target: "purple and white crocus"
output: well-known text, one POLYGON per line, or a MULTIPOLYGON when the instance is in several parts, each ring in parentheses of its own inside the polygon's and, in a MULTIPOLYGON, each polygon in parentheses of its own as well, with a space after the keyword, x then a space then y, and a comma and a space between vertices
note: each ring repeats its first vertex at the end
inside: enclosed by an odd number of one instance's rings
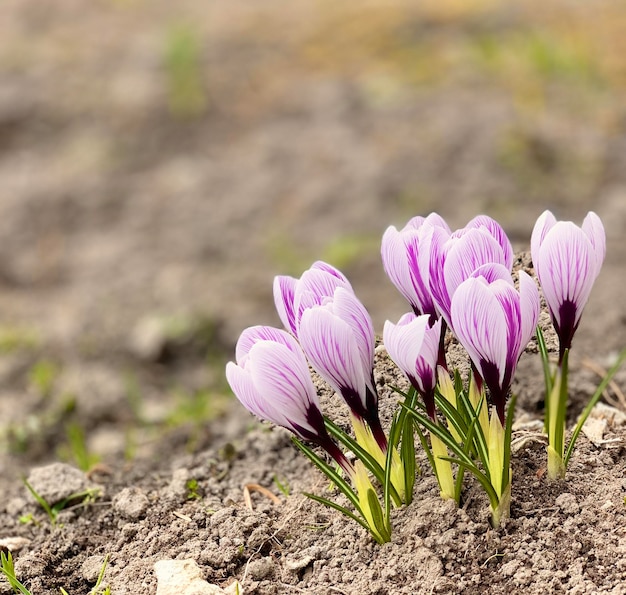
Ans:
POLYGON ((442 228, 432 227, 425 241, 430 252, 429 266, 430 270, 429 278, 431 294, 437 307, 447 324, 453 328, 451 317, 451 309, 452 299, 457 289, 476 269, 486 264, 501 264, 511 273, 513 261, 513 252, 511 244, 501 226, 493 219, 483 214, 471 220, 465 227, 448 235, 442 228))
POLYGON ((343 287, 337 287, 332 296, 323 297, 318 304, 314 295, 304 296, 302 300, 303 308, 298 329, 298 337, 303 350, 312 366, 344 400, 357 420, 365 421, 371 430, 374 438, 382 450, 386 451, 387 441, 378 416, 378 397, 373 377, 375 336, 372 322, 368 312, 353 292, 343 287))
POLYGON ((311 379, 307 361, 297 341, 287 332, 267 326, 252 326, 243 331, 236 345, 236 363, 230 361, 226 366, 226 377, 235 395, 248 410, 260 418, 288 429, 299 438, 316 443, 329 453, 350 477, 354 474, 354 468, 327 433, 317 394, 311 379))
POLYGON ((383 332, 383 341, 388 354, 409 380, 411 384, 422 397, 429 417, 434 421, 436 420, 435 401, 435 390, 437 382, 437 363, 442 320, 438 319, 430 327, 428 314, 417 316, 413 313, 407 313, 401 317, 397 325, 386 320, 383 332))
POLYGON ((342 272, 331 265, 322 261, 317 261, 298 279, 291 276, 281 275, 274 277, 273 292, 276 309, 284 327, 297 337, 300 319, 305 308, 314 305, 319 305, 324 297, 333 296, 335 289, 340 286, 352 292, 352 286, 342 272))
POLYGON ((553 324, 560 341, 559 362, 563 359, 565 350, 569 349, 594 283, 602 267, 606 250, 606 240, 604 228, 598 216, 593 212, 589 212, 580 227, 569 221, 558 221, 550 211, 545 211, 538 219, 534 227, 531 238, 531 252, 533 263, 549 308, 553 324))
POLYGON ((384 270, 391 281, 410 304, 416 316, 428 314, 431 327, 440 316, 432 298, 429 281, 430 277, 429 261, 430 255, 426 241, 427 233, 433 226, 441 229, 443 234, 450 235, 451 231, 447 224, 437 213, 432 213, 426 217, 414 217, 399 231, 393 226, 388 227, 383 235, 381 245, 381 256, 384 270))
POLYGON ((519 272, 519 291, 515 287, 507 266, 500 264, 487 264, 479 268, 457 287, 452 297, 450 313, 453 331, 468 353, 474 366, 486 384, 501 424, 505 423, 505 405, 518 361, 536 327, 540 310, 540 300, 537 286, 530 276, 523 271, 519 272))

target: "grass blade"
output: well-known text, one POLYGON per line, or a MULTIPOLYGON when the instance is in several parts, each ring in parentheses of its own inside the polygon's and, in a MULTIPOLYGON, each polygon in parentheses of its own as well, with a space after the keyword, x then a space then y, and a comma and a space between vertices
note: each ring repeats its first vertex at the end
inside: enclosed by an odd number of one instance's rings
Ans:
POLYGON ((606 388, 626 358, 626 348, 620 352, 620 353, 614 365, 609 370, 598 387, 587 405, 583 411, 574 429, 567 448, 564 458, 564 464, 566 468, 574 449, 575 444, 584 424, 606 388))

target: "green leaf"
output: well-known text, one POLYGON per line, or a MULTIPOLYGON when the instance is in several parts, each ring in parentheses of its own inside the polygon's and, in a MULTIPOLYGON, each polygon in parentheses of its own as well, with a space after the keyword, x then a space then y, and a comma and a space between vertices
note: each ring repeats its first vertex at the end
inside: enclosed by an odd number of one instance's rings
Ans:
POLYGON ((454 463, 470 471, 479 482, 483 488, 489 499, 492 509, 495 509, 499 503, 498 497, 488 477, 474 464, 470 460, 470 462, 452 457, 440 457, 444 460, 454 463))
POLYGON ((314 451, 292 435, 292 440, 297 447, 312 461, 315 466, 326 475, 351 502, 358 511, 362 514, 358 497, 354 492, 349 485, 339 474, 335 469, 318 456, 314 451))
POLYGON ((10 551, 5 554, 5 551, 0 551, 0 570, 5 576, 10 585, 16 593, 21 593, 24 595, 31 595, 30 591, 16 578, 14 568, 12 555, 10 551))
MULTIPOLYGON (((373 519, 373 527, 383 543, 389 542, 391 538, 390 524, 385 513, 384 515, 376 493, 370 488, 367 492, 367 499, 368 507, 373 519)), ((372 529, 372 534, 375 534, 372 529)))
POLYGON ((584 424, 595 406, 601 397, 604 391, 626 358, 626 348, 620 352, 620 353, 614 365, 609 370, 597 388, 589 402, 583 411, 574 429, 564 457, 564 464, 566 468, 571 457, 577 440, 584 424))
POLYGON ((326 498, 307 492, 303 492, 304 495, 309 498, 328 507, 336 510, 360 524, 364 528, 371 533, 371 529, 367 523, 361 518, 356 515, 346 508, 326 498))
POLYGON ((35 490, 31 485, 25 477, 23 481, 28 490, 38 503, 44 510, 48 516, 52 524, 55 525, 57 519, 58 513, 55 509, 51 508, 47 501, 38 493, 35 490))
POLYGON ((552 390, 554 379, 551 369, 547 347, 543 333, 539 325, 536 328, 536 334, 539 352, 541 357, 544 377, 545 391, 546 398, 545 399, 544 430, 548 434, 550 409, 549 406, 549 396, 552 390))
MULTIPOLYGON (((362 461, 367 470, 372 473, 381 486, 384 486, 385 476, 385 471, 372 455, 364 449, 350 436, 330 420, 324 417, 325 425, 330 435, 334 437, 351 451, 352 451, 357 458, 362 461)), ((390 490, 391 496, 397 506, 401 506, 402 500, 392 484, 390 490)))
POLYGON ((510 485, 510 471, 511 449, 511 443, 513 419, 516 402, 516 395, 513 394, 509 402, 505 424, 504 449, 502 484, 500 491, 500 493, 504 493, 505 488, 510 485))
POLYGON ((415 453, 414 426, 413 420, 407 415, 405 415, 402 424, 402 439, 400 451, 400 457, 404 469, 405 489, 405 501, 407 505, 412 501, 417 469, 415 453))

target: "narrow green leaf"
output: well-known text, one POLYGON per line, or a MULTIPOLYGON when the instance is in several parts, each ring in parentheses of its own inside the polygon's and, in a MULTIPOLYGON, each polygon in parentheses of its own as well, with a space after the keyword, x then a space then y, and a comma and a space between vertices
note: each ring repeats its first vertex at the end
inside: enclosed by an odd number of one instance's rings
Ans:
POLYGON ((371 529, 367 523, 361 518, 356 515, 346 508, 326 498, 307 492, 303 492, 304 495, 312 500, 322 504, 327 507, 334 509, 340 512, 358 523, 369 532, 371 532, 371 529))
POLYGON ((408 410, 410 415, 414 417, 419 423, 432 433, 439 437, 446 446, 460 458, 465 459, 467 464, 473 465, 473 461, 469 458, 447 429, 443 426, 434 422, 426 415, 422 415, 415 411, 406 409, 408 410))
POLYGON ((387 518, 383 513, 380 503, 376 494, 371 488, 367 492, 367 499, 369 510, 372 516, 374 527, 380 538, 383 543, 390 541, 391 535, 390 525, 387 518))
MULTIPOLYGON (((443 414, 447 421, 449 421, 460 436, 463 438, 467 435, 467 422, 456 408, 436 389, 435 398, 438 407, 443 414)), ((457 402, 459 397, 457 393, 457 402)))
POLYGON ((417 469, 415 451, 414 426, 414 421, 406 414, 403 420, 402 439, 400 453, 401 461, 404 469, 405 489, 405 501, 408 506, 412 501, 417 469))
POLYGON ((292 440, 297 447, 326 475, 351 502, 358 511, 362 514, 358 497, 346 481, 341 477, 337 471, 322 459, 310 448, 295 437, 292 436, 292 440))
MULTIPOLYGON (((364 449, 350 436, 325 416, 325 425, 330 435, 334 437, 350 450, 358 459, 362 461, 367 470, 371 472, 382 487, 385 480, 385 471, 372 455, 364 449)), ((397 506, 401 506, 402 501, 394 486, 390 486, 391 496, 397 506)))
MULTIPOLYGON (((385 472, 383 486, 383 495, 385 514, 385 522, 386 526, 390 526, 391 498, 391 493, 392 483, 391 479, 392 467, 392 459, 395 448, 389 440, 386 456, 385 465, 385 472)), ((392 425, 396 425, 399 412, 397 410, 394 414, 392 425)), ((381 504, 376 500, 379 508, 381 504)), ((368 501, 370 494, 368 490, 368 501)))
MULTIPOLYGON (((487 441, 482 427, 479 420, 479 415, 481 410, 485 405, 484 394, 480 400, 476 411, 466 394, 462 393, 459 397, 459 401, 468 418, 471 422, 472 428, 471 432, 472 438, 472 447, 476 455, 486 469, 488 469, 488 464, 489 458, 487 441)), ((467 433, 470 434, 469 428, 467 433)))
POLYGON ((571 457, 577 440, 584 424, 595 406, 601 397, 604 391, 626 358, 626 348, 620 352, 620 353, 614 365, 609 370, 597 388, 589 402, 583 411, 574 429, 567 448, 564 459, 564 464, 566 468, 571 457))
POLYGON ((458 465, 465 468, 479 481, 490 501, 493 510, 496 508, 499 502, 498 496, 490 482, 489 478, 472 462, 468 462, 463 460, 452 457, 441 457, 442 459, 458 465))
POLYGON ((507 414, 505 422, 504 450, 503 465, 502 485, 500 489, 500 493, 503 493, 505 488, 510 484, 510 472, 511 450, 512 427, 516 402, 516 395, 512 395, 509 401, 507 414))
POLYGON ((25 477, 23 481, 25 485, 31 494, 39 504, 44 510, 48 516, 52 524, 55 525, 58 513, 53 510, 48 503, 43 497, 39 495, 31 485, 25 477))
POLYGON ((547 347, 543 333, 539 325, 536 328, 536 334, 539 352, 541 357, 544 377, 545 391, 544 422, 544 432, 548 434, 550 412, 549 401, 550 401, 549 396, 552 390, 554 379, 551 369, 547 347))
POLYGON ((5 554, 5 551, 0 551, 0 570, 6 577, 10 585, 15 590, 13 591, 21 593, 24 595, 31 595, 30 591, 19 581, 15 575, 14 565, 12 555, 10 551, 5 554))

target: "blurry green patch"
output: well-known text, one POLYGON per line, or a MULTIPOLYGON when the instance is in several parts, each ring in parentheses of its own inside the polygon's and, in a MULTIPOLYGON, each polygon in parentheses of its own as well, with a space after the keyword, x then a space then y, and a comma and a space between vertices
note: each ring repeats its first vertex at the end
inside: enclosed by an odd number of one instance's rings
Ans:
POLYGON ((191 392, 182 391, 177 391, 174 396, 174 406, 167 418, 167 422, 169 426, 176 427, 188 424, 197 425, 201 425, 207 422, 214 420, 226 411, 227 405, 230 401, 229 396, 204 389, 191 392))
POLYGON ((368 256, 380 249, 380 236, 365 235, 348 235, 342 236, 328 243, 322 251, 321 260, 326 261, 341 270, 350 266, 365 256, 368 256))
POLYGON ((46 359, 40 359, 29 369, 29 385, 39 394, 44 397, 50 396, 59 373, 59 367, 54 363, 46 359))
POLYGON ((281 274, 299 276, 311 263, 315 259, 312 255, 312 251, 306 250, 297 244, 283 232, 276 232, 269 235, 265 244, 267 253, 270 259, 277 267, 281 272, 281 274))
POLYGON ((85 432, 79 423, 75 421, 71 421, 66 426, 66 442, 59 447, 59 456, 61 459, 73 462, 78 468, 84 471, 89 471, 101 460, 98 455, 89 451, 85 432))
POLYGON ((491 81, 510 89, 521 98, 534 98, 535 102, 544 94, 548 85, 563 83, 569 86, 576 85, 579 93, 589 91, 595 93, 606 86, 598 56, 584 43, 579 39, 569 37, 557 31, 548 30, 544 31, 523 29, 505 30, 498 33, 483 33, 475 35, 471 40, 468 55, 474 55, 478 72, 484 71, 491 77, 491 81))
POLYGON ((9 326, 0 326, 0 354, 12 353, 18 351, 31 351, 37 349, 40 345, 41 341, 39 335, 32 329, 9 326))
POLYGON ((191 26, 187 24, 179 24, 170 28, 165 39, 165 52, 164 59, 167 81, 167 90, 169 107, 172 114, 178 117, 193 118, 201 115, 206 111, 208 104, 208 99, 203 80, 202 45, 199 33, 191 26))
POLYGON ((186 487, 187 491, 186 498, 188 500, 194 500, 201 499, 202 497, 197 479, 191 477, 186 483, 186 487))
POLYGON ((512 176, 516 185, 530 200, 548 195, 554 198, 567 197, 567 201, 574 202, 586 196, 600 182, 602 175, 601 160, 585 152, 585 148, 576 146, 576 143, 545 137, 537 131, 518 128, 512 128, 502 136, 499 142, 497 157, 500 165, 512 176))

